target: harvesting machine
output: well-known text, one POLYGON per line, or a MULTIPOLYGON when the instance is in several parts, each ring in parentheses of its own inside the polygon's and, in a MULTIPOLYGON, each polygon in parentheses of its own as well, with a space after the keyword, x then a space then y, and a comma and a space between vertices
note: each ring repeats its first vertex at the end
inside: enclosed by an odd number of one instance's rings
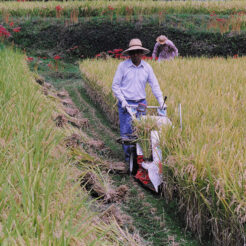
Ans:
MULTIPOLYGON (((144 154, 141 145, 141 140, 137 136, 133 134, 126 137, 118 138, 117 142, 130 146, 130 151, 129 170, 131 175, 132 175, 145 186, 158 193, 158 188, 162 181, 162 153, 160 147, 160 139, 158 130, 164 125, 173 125, 167 116, 167 106, 166 104, 161 108, 157 106, 147 106, 144 104, 139 104, 137 105, 131 105, 127 107, 127 112, 131 115, 132 119, 144 121, 145 120, 151 118, 151 120, 155 121, 158 129, 156 130, 151 130, 149 135, 150 137, 150 142, 151 156, 144 156, 144 154), (157 111, 157 115, 149 115, 149 109, 153 109, 157 111)), ((164 102, 164 104, 166 100, 166 96, 164 102)))

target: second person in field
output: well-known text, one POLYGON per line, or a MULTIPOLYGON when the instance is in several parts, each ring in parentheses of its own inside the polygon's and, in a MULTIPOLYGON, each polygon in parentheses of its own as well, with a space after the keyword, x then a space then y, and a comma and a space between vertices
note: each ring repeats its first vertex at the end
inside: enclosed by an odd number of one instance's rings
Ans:
POLYGON ((166 36, 162 35, 161 35, 157 37, 155 46, 152 54, 152 58, 155 60, 157 57, 158 59, 158 61, 169 60, 175 59, 173 58, 177 56, 178 56, 178 50, 171 40, 169 40, 166 36))

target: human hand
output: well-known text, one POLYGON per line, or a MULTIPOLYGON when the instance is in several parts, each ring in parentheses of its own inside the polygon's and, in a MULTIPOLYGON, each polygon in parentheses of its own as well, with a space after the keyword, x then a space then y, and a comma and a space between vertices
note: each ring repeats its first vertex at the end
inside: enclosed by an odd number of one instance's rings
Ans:
POLYGON ((129 106, 129 105, 126 100, 124 100, 121 102, 121 106, 123 109, 127 109, 125 108, 129 106))
POLYGON ((158 102, 160 106, 161 109, 165 108, 164 107, 165 102, 164 101, 163 97, 159 97, 161 98, 158 98, 158 102))

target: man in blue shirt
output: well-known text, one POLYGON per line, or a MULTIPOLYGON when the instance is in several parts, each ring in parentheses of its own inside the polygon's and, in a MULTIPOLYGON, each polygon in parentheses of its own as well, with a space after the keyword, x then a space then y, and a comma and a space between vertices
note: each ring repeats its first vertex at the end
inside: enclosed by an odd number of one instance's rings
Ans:
MULTIPOLYGON (((120 125, 120 131, 121 137, 126 137, 130 134, 132 134, 132 120, 130 115, 125 108, 130 105, 137 105, 140 103, 147 104, 146 99, 146 94, 145 89, 147 82, 150 84, 153 93, 159 103, 160 107, 163 107, 164 103, 163 95, 156 77, 151 66, 149 64, 142 60, 142 56, 150 52, 150 51, 142 46, 142 42, 138 39, 132 39, 129 44, 129 48, 121 53, 124 55, 129 55, 130 59, 125 60, 119 64, 113 80, 112 89, 114 94, 118 100, 118 105, 120 125)), ((125 153, 125 159, 128 163, 130 155, 130 149, 128 145, 122 145, 125 153)))

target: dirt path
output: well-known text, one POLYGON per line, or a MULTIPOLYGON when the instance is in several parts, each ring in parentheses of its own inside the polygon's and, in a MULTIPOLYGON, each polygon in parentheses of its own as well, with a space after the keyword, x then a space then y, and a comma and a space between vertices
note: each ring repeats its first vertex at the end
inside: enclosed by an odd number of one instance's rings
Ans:
MULTIPOLYGON (((208 245, 206 244, 202 244, 195 240, 189 233, 185 231, 184 225, 180 223, 180 219, 174 214, 177 208, 174 204, 166 204, 163 198, 156 194, 144 188, 130 176, 125 174, 113 174, 112 178, 117 186, 125 183, 129 188, 129 195, 125 202, 121 204, 122 210, 132 217, 132 221, 131 225, 138 230, 141 236, 152 245, 169 245, 176 246, 180 245, 189 246, 208 245)), ((101 153, 102 157, 114 162, 123 160, 123 154, 122 147, 114 141, 119 135, 119 133, 112 130, 110 125, 97 107, 90 100, 86 94, 83 86, 83 82, 77 65, 74 65, 73 69, 65 69, 66 76, 57 75, 57 73, 49 73, 45 70, 41 70, 40 73, 46 80, 54 85, 58 90, 63 88, 68 91, 70 96, 84 117, 88 118, 89 122, 89 127, 86 131, 87 134, 94 139, 103 141, 109 150, 107 153, 101 153)), ((131 231, 130 226, 127 230, 131 231)))
MULTIPOLYGON (((90 115, 92 119, 94 119, 97 123, 96 129, 91 127, 90 126, 90 131, 92 135, 96 138, 100 139, 101 137, 101 136, 98 132, 100 128, 100 132, 102 131, 112 139, 116 139, 118 136, 118 134, 113 132, 112 131, 111 129, 103 124, 102 123, 100 119, 97 119, 96 108, 89 103, 88 104, 84 98, 83 98, 81 94, 77 88, 74 88, 75 93, 78 98, 80 105, 83 105, 88 111, 89 116, 90 115)), ((85 117, 85 112, 84 115, 85 117)))

